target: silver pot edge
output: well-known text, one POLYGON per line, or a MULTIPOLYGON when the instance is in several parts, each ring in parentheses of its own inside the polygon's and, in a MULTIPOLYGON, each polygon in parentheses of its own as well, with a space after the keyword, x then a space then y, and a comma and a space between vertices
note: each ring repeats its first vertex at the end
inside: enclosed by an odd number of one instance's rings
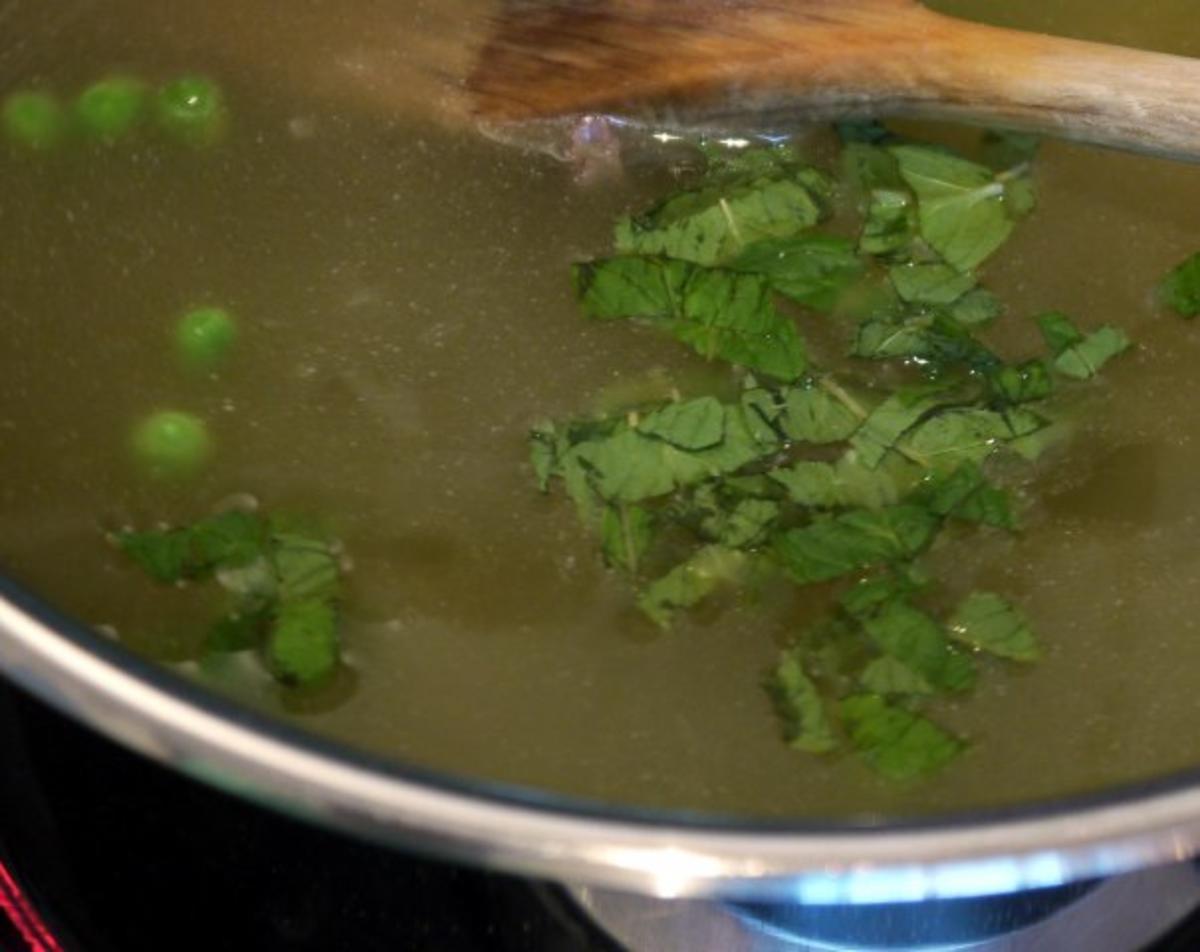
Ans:
POLYGON ((243 712, 198 700, 199 688, 126 658, 94 633, 12 594, 0 598, 0 668, 8 678, 64 713, 152 759, 209 784, 289 814, 371 840, 506 871, 662 898, 729 898, 817 903, 875 903, 1005 894, 1185 860, 1200 853, 1200 782, 1133 791, 1107 800, 1060 804, 981 819, 804 830, 672 821, 652 822, 512 798, 475 795, 416 780, 243 712))

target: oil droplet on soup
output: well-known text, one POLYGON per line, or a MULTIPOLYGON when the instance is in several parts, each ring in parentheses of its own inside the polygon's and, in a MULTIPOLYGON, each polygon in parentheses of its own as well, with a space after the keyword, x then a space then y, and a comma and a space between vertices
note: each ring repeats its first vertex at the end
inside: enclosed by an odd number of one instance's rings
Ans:
MULTIPOLYGON (((1156 311, 1150 292, 1163 273, 1199 245, 1200 168, 1049 143, 1038 158, 1039 209, 985 268, 985 282, 1020 315, 1058 307, 1089 322, 1123 326, 1139 351, 1106 370, 1085 430, 1019 540, 996 536, 942 570, 964 587, 980 584, 1018 595, 1046 645, 1046 658, 1025 674, 982 681, 972 697, 940 712, 945 723, 980 742, 953 768, 914 788, 879 780, 853 757, 825 763, 788 751, 759 682, 804 613, 731 606, 680 618, 668 635, 647 639, 625 583, 605 570, 567 503, 538 495, 525 465, 527 428, 539 419, 572 417, 597 394, 711 373, 699 360, 668 340, 581 320, 568 281, 569 262, 608 250, 612 219, 670 186, 669 170, 641 163, 591 189, 579 186, 570 167, 438 122, 406 102, 393 110, 338 85, 392 62, 369 42, 386 16, 399 36, 423 37, 447 6, 429 2, 298 4, 285 30, 262 29, 276 15, 268 3, 212 3, 185 14, 187 50, 169 48, 160 12, 126 0, 105 5, 67 4, 53 15, 18 7, 11 22, 30 41, 0 60, 3 89, 56 89, 64 103, 106 75, 209 76, 224 88, 221 135, 201 150, 131 132, 110 146, 28 133, 47 147, 4 152, 0 294, 6 329, 0 391, 0 557, 10 573, 84 621, 110 626, 134 649, 171 661, 191 654, 186 633, 219 606, 216 593, 154 589, 106 544, 100 527, 190 521, 231 496, 247 494, 274 508, 321 513, 351 553, 342 636, 355 678, 293 704, 231 661, 198 672, 218 689, 340 740, 425 766, 622 803, 780 816, 948 810, 1065 794, 1200 764, 1200 594, 1195 583, 1198 442, 1192 412, 1200 329, 1156 311), (213 462, 189 481, 147 480, 126 450, 131 429, 158 406, 181 407, 207 423, 213 462), (180 316, 215 301, 237 316, 237 344, 201 373, 182 372, 172 344, 180 316), (254 39, 253 50, 210 33, 222 15, 254 39)), ((1006 23, 1185 53, 1191 8, 1179 0, 1158 5, 1153 22, 1128 3, 1057 2, 1004 4, 1006 23)), ((991 15, 993 3, 939 3, 948 12, 991 15)), ((410 51, 392 51, 399 71, 410 51)))

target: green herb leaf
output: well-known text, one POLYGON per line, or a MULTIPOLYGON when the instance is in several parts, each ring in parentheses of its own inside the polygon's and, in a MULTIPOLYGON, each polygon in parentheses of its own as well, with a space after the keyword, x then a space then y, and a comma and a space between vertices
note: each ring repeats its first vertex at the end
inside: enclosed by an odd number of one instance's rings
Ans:
POLYGON ((636 428, 643 435, 655 437, 683 450, 703 450, 717 445, 723 440, 725 427, 725 410, 719 401, 712 397, 701 397, 687 402, 671 403, 651 413, 639 421, 636 428))
POLYGON ((834 751, 840 746, 819 691, 806 672, 798 648, 782 652, 780 660, 767 682, 767 688, 778 714, 784 725, 784 735, 790 747, 806 752, 820 754, 834 751))
POLYGON ((1089 379, 1097 374, 1107 361, 1129 348, 1131 342, 1123 330, 1112 326, 1105 325, 1085 337, 1080 341, 1066 348, 1054 358, 1054 367, 1057 372, 1075 379, 1089 379))
POLYGON ((897 659, 938 690, 958 693, 969 689, 975 683, 976 673, 971 660, 953 647, 938 623, 930 616, 902 600, 895 600, 885 604, 876 614, 863 618, 860 624, 882 652, 897 659))
POLYGON ((802 584, 832 579, 872 565, 912 558, 924 549, 936 534, 939 519, 920 506, 898 505, 876 510, 856 510, 831 518, 818 518, 806 527, 785 532, 775 539, 774 552, 782 565, 796 581, 802 584))
POLYGON ((287 684, 311 686, 327 678, 337 668, 338 654, 337 620, 333 605, 327 600, 319 598, 305 598, 300 600, 284 601, 278 606, 270 625, 266 649, 269 666, 277 678, 287 684))
POLYGON ((1035 320, 1050 352, 1054 356, 1058 356, 1070 347, 1084 340, 1084 335, 1076 326, 1069 316, 1061 312, 1051 311, 1038 315, 1035 320))
POLYGON ((202 519, 192 526, 142 532, 121 532, 115 536, 117 546, 158 582, 169 583, 206 578, 218 568, 242 566, 260 555, 264 541, 263 523, 258 517, 238 511, 228 511, 202 519))
POLYGON ((945 312, 957 323, 969 327, 984 327, 1003 313, 1003 305, 991 292, 983 288, 977 287, 960 297, 945 312))
POLYGON ((921 715, 892 704, 875 694, 859 694, 841 700, 839 711, 852 743, 875 770, 892 779, 905 780, 926 776, 944 767, 965 749, 966 744, 921 715))
POLYGON ((738 584, 746 577, 750 558, 744 553, 717 545, 709 545, 698 550, 692 557, 649 585, 637 599, 638 607, 660 627, 668 627, 675 610, 694 606, 724 584, 738 584))
POLYGON ((330 600, 336 596, 339 584, 339 568, 336 556, 325 538, 292 531, 273 531, 271 535, 271 561, 277 576, 280 598, 285 601, 318 600, 330 600))
POLYGON ((934 688, 920 675, 901 661, 889 655, 885 655, 872 660, 864 669, 860 677, 860 683, 866 691, 881 695, 900 695, 925 696, 935 694, 934 688))
POLYGON ((572 265, 572 281, 584 313, 590 317, 602 320, 632 318, 655 319, 671 319, 682 314, 684 289, 697 269, 686 262, 642 257, 616 257, 572 265))
POLYGON ((931 466, 943 467, 956 465, 964 461, 980 462, 1004 443, 1035 432, 1047 424, 1044 419, 1026 410, 1015 408, 1002 412, 971 407, 946 409, 923 421, 906 436, 901 445, 905 452, 931 466))
POLYGON ((1009 236, 1014 224, 1004 204, 1005 188, 987 168, 939 149, 916 145, 897 145, 888 147, 899 163, 901 175, 918 197, 918 216, 921 235, 930 246, 953 267, 963 272, 972 270, 993 253, 1009 236))
POLYGON ((642 215, 622 219, 617 225, 615 239, 616 249, 623 254, 661 255, 706 266, 721 264, 736 256, 746 246, 765 239, 791 237, 815 225, 822 216, 821 205, 810 190, 793 176, 788 178, 763 177, 751 182, 686 191, 672 197, 642 215))
POLYGON ((937 305, 950 304, 960 299, 975 286, 976 280, 972 274, 964 274, 946 264, 905 264, 892 267, 887 274, 900 298, 906 302, 937 305))
POLYGON ((981 523, 1011 530, 1016 528, 1016 521, 1012 511, 1008 493, 989 484, 978 465, 969 459, 947 473, 936 473, 928 478, 919 493, 919 497, 931 512, 944 517, 951 516, 965 521, 981 523))
POLYGON ((791 500, 803 506, 817 508, 852 508, 878 509, 897 503, 913 477, 907 473, 902 475, 882 468, 871 469, 852 457, 844 457, 833 463, 802 461, 790 467, 772 470, 767 475, 786 489, 791 500))
POLYGON ((847 440, 859 429, 862 419, 845 399, 840 399, 824 387, 815 384, 808 386, 796 386, 787 391, 783 410, 777 423, 789 440, 815 444, 825 444, 847 440))
POLYGON ((906 599, 920 591, 927 583, 916 575, 911 565, 890 571, 879 576, 862 579, 842 593, 839 602, 844 611, 859 621, 876 613, 886 604, 897 599, 906 599))
POLYGON ((780 510, 779 503, 769 499, 747 498, 737 501, 731 509, 717 508, 702 520, 701 527, 706 536, 729 548, 746 548, 762 542, 778 517, 780 510))
POLYGON ((795 380, 803 373, 807 362, 805 348, 792 320, 776 310, 770 299, 770 288, 761 276, 714 270, 699 270, 687 283, 683 304, 683 320, 674 322, 670 327, 674 336, 708 359, 717 357, 787 381, 795 380))
POLYGON ((1161 302, 1174 310, 1183 317, 1191 318, 1200 313, 1200 253, 1195 253, 1171 270, 1161 282, 1158 289, 1158 297, 1161 302))
POLYGON ((917 210, 915 201, 907 190, 884 188, 876 188, 871 191, 858 247, 861 252, 878 256, 898 256, 912 245, 917 229, 917 210))
POLYGON ((1045 362, 1036 358, 1014 365, 1005 365, 989 378, 989 383, 995 396, 1005 403, 1012 405, 1045 399, 1053 393, 1054 383, 1045 362))
POLYGON ((865 466, 876 468, 887 453, 905 433, 914 427, 928 414, 940 406, 943 398, 937 391, 932 395, 924 389, 898 391, 874 409, 851 439, 851 444, 865 466))
POLYGON ((651 514, 642 507, 622 504, 605 507, 601 528, 602 550, 606 562, 631 574, 636 574, 642 557, 648 549, 653 538, 654 520, 651 514))
POLYGON ((860 278, 864 270, 864 264, 848 240, 828 235, 809 234, 788 238, 763 241, 747 247, 727 266, 733 270, 755 273, 764 276, 775 291, 802 304, 823 312, 832 311, 846 288, 860 278))
POLYGON ((1021 614, 1007 601, 998 595, 987 592, 974 592, 966 597, 949 620, 948 629, 951 637, 972 647, 1001 657, 1024 662, 1032 662, 1039 658, 1040 652, 1033 632, 1021 614))

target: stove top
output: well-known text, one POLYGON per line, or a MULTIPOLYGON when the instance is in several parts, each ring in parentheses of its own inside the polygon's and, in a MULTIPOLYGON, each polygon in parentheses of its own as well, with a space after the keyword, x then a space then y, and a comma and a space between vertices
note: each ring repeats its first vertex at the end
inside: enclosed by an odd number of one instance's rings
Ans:
MULTIPOLYGON (((0 682, 0 914, 5 911, 4 867, 10 870, 64 952, 211 952, 216 949, 241 952, 620 952, 621 946, 594 923, 600 921, 644 952, 681 948, 701 952, 682 931, 630 931, 631 915, 641 923, 664 918, 646 902, 471 869, 370 846, 281 816, 194 783, 99 738, 0 682)), ((779 937, 788 912, 713 906, 703 914, 724 916, 721 927, 750 937, 742 948, 767 948, 767 936, 779 937)), ((1157 952, 1200 949, 1200 914, 1196 914, 1150 948, 1157 952)), ((1107 886, 1101 884, 1025 899, 1025 909, 1078 906, 1107 886)), ((12 925, 32 923, 18 908, 13 916, 0 915, 0 951, 37 948, 12 925)), ((778 948, 855 948, 833 937, 778 948)), ((1062 932, 1046 949, 1092 946, 1065 942, 1062 932)), ((1171 876, 1200 879, 1189 866, 1171 876)), ((722 938, 721 952, 734 948, 722 938)))

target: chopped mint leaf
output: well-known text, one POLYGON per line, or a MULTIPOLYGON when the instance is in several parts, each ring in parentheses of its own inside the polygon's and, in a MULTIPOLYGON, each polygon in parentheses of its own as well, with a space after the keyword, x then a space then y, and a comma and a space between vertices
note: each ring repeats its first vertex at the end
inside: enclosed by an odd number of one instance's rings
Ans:
POLYGON ((191 534, 185 529, 137 532, 131 531, 117 533, 114 538, 118 547, 156 581, 167 585, 195 577, 196 568, 192 553, 191 534))
POLYGON ((780 718, 783 722, 785 739, 794 749, 817 754, 828 753, 840 746, 819 691, 805 670, 799 649, 792 649, 782 653, 779 663, 767 680, 767 688, 780 718))
POLYGON ((894 600, 884 604, 876 613, 861 619, 863 629, 882 652, 900 661, 938 690, 958 693, 969 689, 975 682, 976 672, 970 658, 961 653, 951 644, 941 626, 930 616, 903 600, 894 600))
POLYGON ((937 305, 948 305, 958 300, 975 286, 976 280, 972 274, 964 274, 946 264, 902 264, 889 269, 889 277, 898 295, 906 302, 937 305))
POLYGON ((818 384, 792 387, 786 393, 784 409, 778 423, 786 437, 792 441, 820 444, 840 442, 850 438, 860 426, 862 419, 846 399, 840 398, 828 389, 818 384))
POLYGON ((685 262, 650 258, 619 257, 574 265, 574 284, 586 315, 599 319, 643 319, 672 334, 708 359, 718 357, 785 380, 794 380, 803 372, 806 361, 804 347, 793 322, 775 309, 767 281, 761 275, 698 267, 685 262))
POLYGON ((965 743, 919 714, 889 703, 876 694, 857 694, 840 701, 839 711, 852 743, 872 767, 891 779, 910 780, 931 774, 944 767, 965 749, 965 743))
POLYGON ((789 530, 775 538, 774 551, 781 564, 797 582, 804 584, 832 579, 872 565, 909 559, 918 554, 929 544, 938 529, 938 518, 920 506, 896 505, 877 510, 856 510, 834 517, 823 517, 802 528, 789 530))
POLYGON ((917 213, 916 204, 911 194, 906 189, 876 188, 871 190, 858 247, 863 253, 884 257, 898 254, 911 246, 917 231, 917 213))
POLYGON ((252 515, 237 511, 228 511, 205 518, 191 526, 142 532, 120 532, 115 537, 118 547, 157 581, 167 583, 208 578, 217 568, 243 565, 257 557, 262 548, 264 536, 261 520, 252 515))
POLYGON ((770 175, 750 181, 697 189, 675 195, 641 215, 622 219, 616 227, 615 246, 621 254, 660 255, 708 266, 726 263, 747 246, 764 239, 791 237, 815 225, 822 216, 821 204, 807 185, 796 178, 804 178, 816 185, 817 179, 792 172, 781 178, 773 170, 770 175))
POLYGON ((954 302, 947 310, 948 315, 959 324, 969 327, 979 327, 986 326, 1003 313, 1003 305, 991 292, 983 288, 976 287, 954 302))
POLYGON ((720 443, 724 437, 725 423, 725 410, 719 401, 709 395, 685 402, 669 404, 647 415, 637 425, 637 430, 643 435, 655 437, 683 450, 701 450, 710 448, 720 443))
POLYGON ((864 264, 847 239, 827 235, 807 234, 789 238, 765 240, 746 247, 728 266, 732 270, 756 273, 765 277, 775 291, 802 304, 822 312, 832 312, 844 290, 863 274, 864 264))
POLYGON ((572 270, 573 285, 585 314, 598 319, 640 318, 645 319, 673 319, 681 315, 684 290, 696 269, 686 262, 642 257, 614 257, 573 265, 572 270))
POLYGON ((229 510, 201 520, 190 526, 145 533, 121 533, 117 544, 153 578, 163 583, 214 578, 234 598, 234 608, 210 628, 205 648, 211 652, 232 652, 263 645, 269 669, 286 684, 310 684, 320 679, 337 664, 336 603, 340 581, 338 560, 330 541, 296 521, 229 510))
POLYGON ((1016 521, 1012 512, 1008 493, 989 484, 977 463, 967 460, 951 471, 930 475, 918 496, 932 512, 943 517, 948 516, 971 522, 975 522, 1012 530, 1016 528, 1016 521))
POLYGON ((694 606, 724 584, 737 584, 745 578, 749 564, 749 557, 744 553, 717 545, 709 545, 698 550, 692 557, 646 587, 637 600, 638 607, 656 624, 664 628, 669 626, 674 612, 679 609, 694 606))
POLYGON ((779 515, 780 507, 778 503, 770 499, 746 498, 738 501, 728 510, 717 508, 704 518, 701 525, 704 534, 728 548, 745 548, 761 543, 779 515))
POLYGON ((1054 356, 1058 356, 1070 347, 1083 341, 1084 335, 1076 326, 1069 316, 1061 312, 1051 311, 1038 315, 1035 320, 1050 352, 1054 356))
POLYGON ((550 480, 559 468, 558 452, 559 448, 559 438, 553 423, 547 422, 536 425, 530 432, 530 459, 539 488, 543 493, 548 491, 550 480))
POLYGON ((917 196, 920 233, 926 242, 953 267, 963 272, 972 270, 993 253, 1009 236, 1014 225, 1004 202, 1005 188, 990 169, 939 149, 917 145, 894 145, 888 147, 899 163, 901 175, 917 196))
POLYGON ((874 409, 850 440, 861 461, 869 467, 877 467, 887 453, 905 433, 917 425, 922 419, 940 406, 943 398, 936 390, 932 395, 925 389, 898 391, 874 409))
POLYGON ((1031 359, 1015 365, 1005 365, 990 376, 989 383, 995 396, 1005 403, 1013 405, 1045 399, 1053 393, 1054 382, 1044 361, 1037 359, 1031 359))
POLYGON ((1158 299, 1183 317, 1191 318, 1200 313, 1200 253, 1195 253, 1171 270, 1158 286, 1158 299))
POLYGON ((862 323, 859 328, 853 352, 858 356, 873 359, 918 358, 931 374, 938 373, 953 365, 962 365, 974 372, 989 374, 1000 365, 999 359, 973 337, 969 329, 941 310, 923 310, 902 317, 898 320, 890 318, 873 318, 862 323))
POLYGON ((726 146, 717 141, 707 140, 700 143, 699 147, 707 162, 704 177, 705 184, 734 181, 750 181, 765 178, 785 176, 807 166, 803 157, 795 146, 789 143, 774 144, 765 147, 749 148, 739 148, 726 146))
POLYGON ((648 549, 653 537, 654 517, 644 508, 632 505, 618 504, 606 507, 601 525, 602 549, 606 562, 631 574, 636 574, 642 557, 648 549))
POLYGON ((321 537, 293 532, 274 531, 271 535, 271 559, 278 579, 280 598, 286 601, 335 598, 339 583, 339 569, 337 559, 328 542, 321 537))
POLYGON ((322 681, 332 673, 338 662, 338 642, 336 612, 331 602, 320 598, 304 598, 299 600, 283 601, 279 606, 271 622, 266 647, 266 653, 269 666, 277 678, 287 684, 310 686, 322 681))
POLYGON ((898 502, 908 480, 897 473, 881 468, 873 469, 850 457, 844 457, 833 463, 802 461, 786 468, 771 470, 767 475, 786 489, 790 499, 803 506, 814 508, 854 508, 879 509, 898 502))
POLYGON ((1097 374, 1108 360, 1129 348, 1130 342, 1125 332, 1120 329, 1106 324, 1065 349, 1054 358, 1054 367, 1057 372, 1075 379, 1089 379, 1097 374))
POLYGON ((807 363, 804 345, 792 320, 776 310, 770 299, 770 287, 759 275, 699 269, 687 283, 683 303, 683 319, 673 323, 671 330, 674 336, 708 359, 719 358, 788 381, 796 380, 803 372, 807 363))
POLYGON ((934 694, 935 690, 925 679, 911 668, 896 658, 889 655, 885 655, 872 660, 864 669, 860 677, 861 685, 866 691, 881 695, 903 695, 924 696, 934 694))
POLYGON ((907 598, 919 592, 927 583, 916 575, 911 566, 890 571, 878 576, 862 579, 841 594, 839 601, 842 608, 853 618, 861 620, 876 613, 886 604, 894 600, 907 598))
POLYGON ((1026 662, 1038 660, 1040 654, 1034 634, 1025 619, 1008 601, 995 594, 987 592, 973 592, 964 599, 948 622, 948 629, 951 637, 972 647, 1005 658, 1026 662))
POLYGON ((1047 421, 1037 415, 1018 407, 1002 412, 971 407, 945 409, 923 421, 908 434, 900 445, 905 452, 931 466, 943 467, 956 465, 964 461, 980 462, 1005 442, 1033 433, 1045 426, 1047 421))

